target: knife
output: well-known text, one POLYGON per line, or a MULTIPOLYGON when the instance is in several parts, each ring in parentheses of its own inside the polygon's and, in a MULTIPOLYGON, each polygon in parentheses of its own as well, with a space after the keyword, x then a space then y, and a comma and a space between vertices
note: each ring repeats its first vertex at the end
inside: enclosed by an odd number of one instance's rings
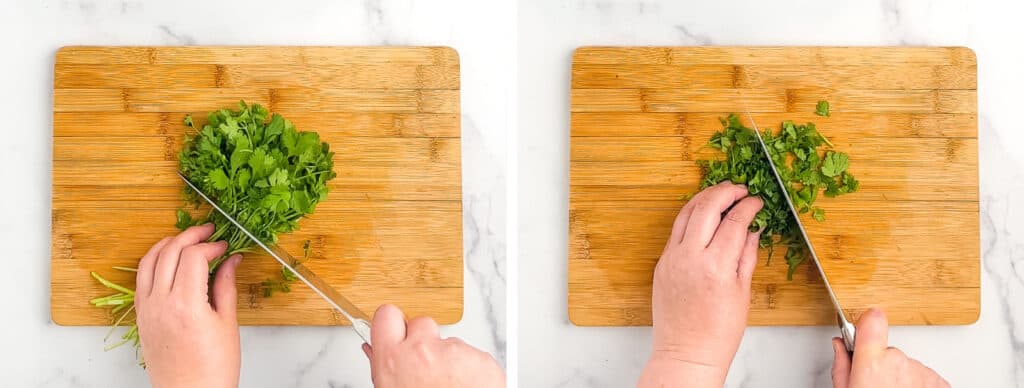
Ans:
POLYGON ((348 321, 352 323, 352 327, 357 334, 365 343, 371 344, 369 317, 351 302, 304 265, 296 260, 292 255, 276 244, 272 243, 268 244, 260 240, 239 222, 220 207, 209 197, 186 177, 182 172, 178 171, 178 176, 195 192, 233 225, 241 231, 252 241, 308 286, 331 305, 334 309, 342 314, 348 321))
POLYGON ((795 220, 802 236, 807 245, 808 250, 813 261, 818 270, 830 298, 837 313, 837 321, 843 341, 847 351, 852 355, 855 341, 855 327, 847 318, 837 299, 833 290, 816 254, 810 239, 798 214, 787 189, 777 169, 760 132, 749 110, 745 111, 753 127, 754 132, 766 158, 769 162, 772 174, 780 188, 786 192, 785 199, 789 209, 795 220))

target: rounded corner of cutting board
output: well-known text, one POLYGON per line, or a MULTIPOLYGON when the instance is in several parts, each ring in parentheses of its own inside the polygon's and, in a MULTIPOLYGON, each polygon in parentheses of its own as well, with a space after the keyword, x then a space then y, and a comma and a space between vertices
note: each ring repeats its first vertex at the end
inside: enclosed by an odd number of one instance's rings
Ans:
POLYGON ((577 62, 578 56, 586 53, 587 52, 599 46, 579 46, 575 48, 574 48, 572 52, 572 61, 573 63, 577 62))
POLYGON ((579 327, 583 327, 594 326, 592 322, 588 322, 582 319, 577 313, 577 309, 576 309, 571 306, 567 308, 569 322, 574 326, 579 327))
POLYGON ((74 322, 67 320, 69 317, 62 313, 62 311, 54 308, 54 305, 51 301, 50 308, 50 321, 59 326, 65 327, 74 326, 78 326, 74 322))
POLYGON ((456 312, 450 316, 447 316, 441 319, 438 323, 440 325, 454 325, 458 324, 463 321, 465 309, 464 304, 461 304, 456 312))

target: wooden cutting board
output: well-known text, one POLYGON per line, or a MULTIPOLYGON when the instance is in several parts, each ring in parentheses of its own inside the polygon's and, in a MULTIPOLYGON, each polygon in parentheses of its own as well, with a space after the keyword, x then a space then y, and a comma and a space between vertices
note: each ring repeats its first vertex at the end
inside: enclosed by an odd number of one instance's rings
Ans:
MULTIPOLYGON (((175 210, 182 205, 182 184, 174 174, 184 132, 183 119, 188 112, 204 123, 207 111, 236 107, 240 99, 261 104, 291 120, 299 130, 316 130, 335 152, 336 179, 331 182, 329 198, 300 223, 300 231, 281 237, 282 246, 301 258, 303 242, 310 239, 313 253, 307 265, 369 314, 381 303, 396 303, 411 316, 428 315, 447 325, 460 320, 463 304, 462 218, 460 158, 459 59, 454 49, 439 47, 66 47, 57 52, 54 75, 54 115, 51 286, 51 318, 60 325, 108 325, 107 310, 92 307, 87 300, 110 293, 89 276, 90 270, 133 287, 133 275, 113 270, 111 266, 132 266, 160 237, 175 234, 175 210)), ((294 284, 290 293, 264 298, 259 283, 266 279, 280 279, 279 265, 263 254, 248 254, 239 268, 239 323, 246 325, 333 325, 345 321, 304 285, 294 284)))
MULTIPOLYGON (((980 301, 976 67, 975 53, 965 48, 718 47, 654 47, 632 48, 587 47, 576 50, 572 65, 568 317, 579 326, 651 325, 650 298, 653 270, 681 204, 679 195, 696 192, 700 174, 694 160, 718 156, 715 151, 702 147, 714 131, 722 129, 718 118, 744 110, 741 94, 759 126, 777 129, 781 121, 814 122, 839 150, 850 154, 850 169, 861 182, 859 193, 819 201, 828 219, 820 223, 806 216, 804 222, 842 306, 855 318, 872 305, 886 309, 891 324, 963 325, 977 321, 980 301), (829 118, 814 115, 816 101, 829 100, 833 110, 829 118)), ((750 325, 817 325, 834 323, 834 312, 815 267, 802 265, 790 282, 780 252, 768 266, 764 249, 752 283, 750 325)))

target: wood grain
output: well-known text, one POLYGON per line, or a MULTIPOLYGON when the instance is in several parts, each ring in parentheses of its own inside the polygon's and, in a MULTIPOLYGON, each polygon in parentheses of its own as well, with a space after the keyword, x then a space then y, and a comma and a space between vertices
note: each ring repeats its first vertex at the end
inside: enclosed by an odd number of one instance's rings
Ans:
MULTIPOLYGON (((107 325, 110 318, 105 310, 92 307, 87 300, 110 293, 89 276, 90 270, 131 286, 133 275, 112 270, 111 266, 133 266, 152 243, 174 232, 174 211, 182 206, 181 185, 174 173, 184 134, 183 118, 190 113, 201 126, 208 111, 235 107, 240 99, 261 104, 291 120, 301 130, 316 130, 335 152, 336 179, 331 182, 329 199, 301 222, 300 230, 281 237, 281 244, 295 255, 301 255, 304 241, 311 241, 310 267, 368 313, 384 302, 400 305, 410 316, 429 315, 446 325, 462 319, 463 285, 460 110, 459 105, 460 74, 458 54, 445 47, 65 47, 57 52, 54 73, 54 117, 51 280, 51 317, 60 325, 107 325)), ((280 278, 279 265, 263 254, 247 254, 238 272, 239 322, 245 325, 325 325, 348 324, 306 287, 296 282, 291 293, 262 297, 261 281, 280 278)))
MULTIPOLYGON (((871 305, 886 308, 891 324, 962 325, 976 321, 980 307, 980 258, 978 202, 977 67, 973 51, 961 48, 719 47, 587 47, 576 50, 572 67, 569 241, 569 320, 580 326, 651 325, 650 295, 653 272, 674 218, 683 203, 678 196, 698 190, 700 171, 694 160, 721 157, 703 144, 721 125, 718 119, 749 108, 754 120, 763 127, 777 128, 782 121, 813 122, 839 149, 850 154, 852 172, 862 181, 859 193, 818 200, 827 213, 825 223, 803 218, 811 240, 845 310, 856 318, 871 305), (831 102, 831 118, 813 115, 818 100, 831 102)), ((832 325, 834 313, 814 266, 804 264, 788 282, 781 251, 770 264, 763 249, 752 287, 750 325, 832 325)))

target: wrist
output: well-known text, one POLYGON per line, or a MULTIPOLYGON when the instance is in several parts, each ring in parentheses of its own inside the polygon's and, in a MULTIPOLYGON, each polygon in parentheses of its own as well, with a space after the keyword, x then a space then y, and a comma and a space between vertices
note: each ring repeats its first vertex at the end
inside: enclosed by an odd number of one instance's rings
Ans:
POLYGON ((681 353, 663 350, 654 350, 644 370, 639 387, 723 387, 729 367, 706 363, 700 360, 692 359, 681 353))

